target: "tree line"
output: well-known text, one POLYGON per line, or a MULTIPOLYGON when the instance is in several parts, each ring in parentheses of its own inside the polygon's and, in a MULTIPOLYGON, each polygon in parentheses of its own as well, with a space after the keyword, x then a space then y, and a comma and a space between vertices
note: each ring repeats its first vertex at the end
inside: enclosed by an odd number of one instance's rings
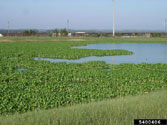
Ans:
MULTIPOLYGON (((68 36, 68 31, 65 29, 60 29, 62 30, 56 29, 52 31, 51 30, 50 36, 68 36)), ((23 36, 33 36, 37 34, 38 32, 35 30, 26 30, 24 31, 23 32, 23 36)))

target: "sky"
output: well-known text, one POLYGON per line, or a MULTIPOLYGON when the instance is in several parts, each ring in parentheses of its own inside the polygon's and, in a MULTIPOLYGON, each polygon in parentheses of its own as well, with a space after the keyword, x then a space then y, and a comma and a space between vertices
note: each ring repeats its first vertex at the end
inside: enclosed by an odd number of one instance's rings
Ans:
MULTIPOLYGON (((8 29, 8 20, 10 23, 10 29, 44 29, 67 28, 67 21, 69 18, 69 29, 90 29, 107 30, 111 30, 113 27, 112 22, 113 24, 113 0, 0 0, 0 29, 8 29)), ((164 30, 165 24, 165 18, 167 18, 167 0, 116 0, 116 30, 164 30)))

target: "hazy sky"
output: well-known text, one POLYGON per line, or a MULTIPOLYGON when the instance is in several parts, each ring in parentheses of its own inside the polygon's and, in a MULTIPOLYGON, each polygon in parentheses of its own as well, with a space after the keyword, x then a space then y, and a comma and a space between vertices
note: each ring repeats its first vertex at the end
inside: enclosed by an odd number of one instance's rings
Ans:
MULTIPOLYGON (((26 28, 30 29, 33 28, 40 29, 67 28, 67 19, 71 20, 70 21, 70 29, 112 29, 113 15, 113 0, 0 0, 0 29, 7 29, 8 23, 6 22, 10 21, 10 25, 11 29, 22 29, 26 28)), ((124 30, 128 29, 133 30, 164 30, 165 21, 164 21, 167 16, 167 0, 116 0, 116 30, 124 30)))

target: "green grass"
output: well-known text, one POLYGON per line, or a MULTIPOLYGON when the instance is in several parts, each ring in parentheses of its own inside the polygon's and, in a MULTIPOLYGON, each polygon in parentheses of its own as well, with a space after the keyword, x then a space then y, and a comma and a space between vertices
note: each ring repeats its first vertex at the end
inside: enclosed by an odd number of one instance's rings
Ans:
POLYGON ((167 117, 167 92, 165 89, 164 91, 160 91, 140 96, 130 96, 122 98, 120 98, 98 102, 94 102, 86 104, 75 105, 70 107, 66 107, 58 108, 47 110, 40 110, 23 114, 18 114, 6 116, 1 116, 0 119, 0 124, 3 125, 57 125, 90 125, 133 125, 133 120, 136 119, 166 119, 167 117))
POLYGON ((154 37, 153 39, 153 37, 149 38, 145 37, 132 37, 128 38, 118 37, 112 38, 114 37, 98 37, 100 38, 94 37, 2 37, 1 39, 0 37, 0 41, 9 42, 23 42, 25 41, 30 42, 35 41, 46 42, 50 41, 54 42, 55 40, 55 42, 62 41, 74 41, 79 42, 77 41, 86 42, 90 41, 89 42, 89 43, 94 42, 92 43, 105 42, 110 42, 108 43, 115 42, 129 42, 127 43, 131 42, 140 43, 140 42, 145 43, 167 43, 167 38, 158 37, 154 37))

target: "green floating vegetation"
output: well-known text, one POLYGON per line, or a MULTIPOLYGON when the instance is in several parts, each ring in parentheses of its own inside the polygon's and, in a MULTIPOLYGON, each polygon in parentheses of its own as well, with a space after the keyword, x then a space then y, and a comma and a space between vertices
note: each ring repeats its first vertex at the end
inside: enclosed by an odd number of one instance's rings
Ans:
POLYGON ((0 56, 6 58, 10 58, 23 57, 27 58, 28 57, 33 57, 31 58, 38 57, 45 57, 59 59, 78 59, 83 57, 94 56, 104 56, 123 55, 130 55, 134 53, 126 50, 99 50, 81 49, 75 49, 70 47, 77 46, 87 45, 88 43, 89 42, 84 43, 80 42, 26 42, 20 43, 22 42, 17 42, 15 43, 0 43, 0 56))
POLYGON ((133 64, 109 65, 104 62, 100 61, 94 61, 80 64, 72 63, 68 64, 64 63, 52 63, 45 61, 35 61, 34 58, 35 56, 42 57, 65 58, 73 59, 74 58, 78 58, 86 56, 103 56, 117 54, 115 55, 126 54, 131 54, 133 53, 128 51, 122 50, 112 50, 108 51, 102 50, 89 50, 71 49, 70 46, 82 45, 86 43, 78 42, 26 42, 24 43, 0 43, 0 114, 4 115, 12 113, 20 113, 42 109, 48 109, 61 106, 71 105, 96 101, 129 95, 134 95, 146 93, 156 90, 167 88, 167 76, 165 73, 167 68, 167 64, 141 64, 137 65, 133 64), (15 69, 21 67, 30 70, 23 71, 19 71, 15 69), (109 71, 103 69, 107 69, 109 68, 113 69, 109 71))

